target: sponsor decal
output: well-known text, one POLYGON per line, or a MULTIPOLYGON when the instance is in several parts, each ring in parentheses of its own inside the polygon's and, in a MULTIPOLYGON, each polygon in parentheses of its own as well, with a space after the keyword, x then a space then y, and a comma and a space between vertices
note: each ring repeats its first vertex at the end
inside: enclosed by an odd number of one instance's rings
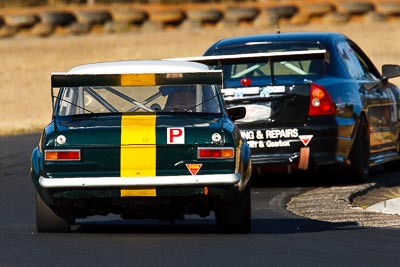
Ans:
POLYGON ((202 166, 202 164, 186 164, 186 166, 189 171, 192 175, 197 175, 197 174, 201 168, 202 166))
POLYGON ((271 109, 269 106, 256 104, 248 104, 250 105, 245 105, 246 111, 245 117, 244 118, 239 120, 239 121, 244 122, 248 122, 260 120, 266 120, 270 118, 271 114, 271 109))
POLYGON ((230 96, 234 96, 235 98, 239 98, 244 96, 245 95, 258 95, 259 93, 259 87, 246 87, 244 88, 226 88, 221 90, 225 97, 230 96))
POLYGON ((297 128, 290 128, 286 129, 280 129, 258 130, 253 131, 249 130, 245 130, 241 131, 241 136, 247 140, 248 145, 252 148, 262 148, 285 147, 290 147, 293 138, 298 138, 299 136, 297 128), (284 139, 292 139, 290 140, 282 140, 284 139))
POLYGON ((286 89, 285 90, 285 86, 266 86, 261 90, 260 95, 262 97, 269 97, 271 93, 272 94, 280 94, 285 93, 286 89))
POLYGON ((299 139, 300 139, 304 146, 307 146, 313 137, 313 135, 299 135, 299 139))
POLYGON ((184 128, 182 127, 178 128, 167 128, 167 144, 184 144, 185 142, 185 135, 184 128))
POLYGON ((275 141, 269 140, 266 141, 262 140, 254 141, 256 140, 254 140, 247 141, 247 142, 250 148, 264 148, 283 147, 290 147, 290 144, 291 140, 279 140, 275 141))
POLYGON ((275 129, 262 131, 262 130, 251 131, 245 130, 241 131, 241 136, 247 140, 256 140, 271 139, 292 138, 296 138, 299 136, 297 128, 290 128, 288 129, 275 129))
POLYGON ((248 87, 240 88, 242 87, 236 88, 228 88, 222 89, 222 93, 223 93, 225 97, 242 98, 245 96, 250 95, 258 95, 261 97, 269 97, 271 93, 272 94, 282 94, 286 92, 286 90, 285 86, 268 86, 264 87, 248 87))
POLYGON ((265 132, 265 138, 268 139, 288 138, 294 138, 298 137, 298 129, 294 128, 292 129, 285 129, 267 130, 265 132))

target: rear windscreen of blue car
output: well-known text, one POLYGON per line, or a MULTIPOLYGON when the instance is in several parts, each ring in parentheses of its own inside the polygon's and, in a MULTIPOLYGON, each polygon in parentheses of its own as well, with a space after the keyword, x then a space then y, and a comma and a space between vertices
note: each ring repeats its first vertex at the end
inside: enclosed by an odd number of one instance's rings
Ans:
MULTIPOLYGON (((231 64, 226 64, 223 66, 224 82, 226 87, 237 86, 241 82, 243 78, 249 78, 253 86, 262 85, 266 83, 280 84, 293 83, 304 83, 304 81, 323 74, 324 70, 324 60, 316 58, 309 58, 311 59, 277 60, 272 59, 272 61, 231 64)), ((277 44, 265 43, 259 43, 236 46, 223 47, 213 51, 211 55, 247 54, 256 53, 269 53, 278 52, 301 51, 310 51, 324 49, 316 43, 297 43, 281 43, 277 44)), ((221 65, 214 68, 220 69, 221 65)))

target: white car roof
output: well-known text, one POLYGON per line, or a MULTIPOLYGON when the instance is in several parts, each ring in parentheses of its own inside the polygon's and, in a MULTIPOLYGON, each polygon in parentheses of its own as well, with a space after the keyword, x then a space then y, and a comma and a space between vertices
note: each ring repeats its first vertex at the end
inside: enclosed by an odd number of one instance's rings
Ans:
POLYGON ((128 60, 126 61, 119 61, 105 62, 81 65, 74 67, 67 72, 70 74, 117 74, 140 73, 186 73, 208 71, 210 70, 209 66, 200 63, 192 62, 184 62, 165 60, 128 60))

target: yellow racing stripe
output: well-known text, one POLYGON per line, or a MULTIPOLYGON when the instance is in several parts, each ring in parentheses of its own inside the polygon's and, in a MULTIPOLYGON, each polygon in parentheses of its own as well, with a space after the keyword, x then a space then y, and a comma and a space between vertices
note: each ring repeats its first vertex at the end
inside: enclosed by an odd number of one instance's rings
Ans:
POLYGON ((134 86, 136 85, 141 86, 152 85, 156 85, 156 81, 155 74, 121 74, 121 78, 120 83, 121 86, 134 86))
MULTIPOLYGON (((152 176, 156 175, 156 115, 137 115, 131 116, 127 115, 123 115, 121 121, 121 144, 120 167, 120 174, 122 178, 131 177, 152 176)), ((150 189, 121 189, 121 197, 128 196, 156 196, 156 191, 155 187, 150 189)))

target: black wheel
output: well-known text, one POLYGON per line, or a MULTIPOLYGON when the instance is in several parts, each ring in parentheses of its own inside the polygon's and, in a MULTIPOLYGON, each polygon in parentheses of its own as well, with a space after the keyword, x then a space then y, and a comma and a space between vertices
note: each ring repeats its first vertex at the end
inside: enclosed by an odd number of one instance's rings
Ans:
POLYGON ((71 224, 66 220, 58 215, 50 208, 47 205, 41 198, 37 192, 36 194, 36 227, 38 232, 69 232, 71 228, 71 224))
POLYGON ((215 211, 216 219, 219 231, 226 233, 249 233, 251 230, 251 187, 249 182, 247 186, 243 192, 241 197, 237 201, 233 203, 225 203, 215 211))
POLYGON ((369 137, 369 132, 367 123, 364 117, 359 118, 359 122, 352 149, 350 153, 351 170, 353 174, 356 181, 364 181, 368 178, 369 174, 369 150, 370 146, 369 137))

